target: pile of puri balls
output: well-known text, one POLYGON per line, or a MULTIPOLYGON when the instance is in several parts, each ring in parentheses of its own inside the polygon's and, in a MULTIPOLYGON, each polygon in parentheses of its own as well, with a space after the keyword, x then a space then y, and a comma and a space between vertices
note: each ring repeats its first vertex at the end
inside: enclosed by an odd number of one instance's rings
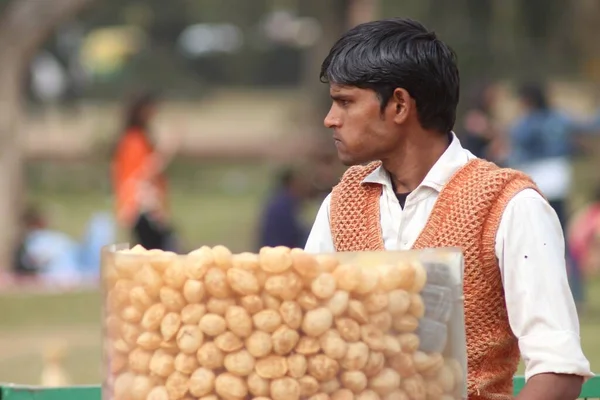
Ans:
POLYGON ((415 333, 425 309, 419 293, 426 283, 426 271, 420 263, 413 261, 368 268, 341 263, 332 255, 311 255, 300 249, 264 248, 257 254, 250 253, 232 254, 225 246, 201 247, 185 256, 137 247, 108 254, 104 259, 103 276, 105 291, 105 343, 109 377, 106 388, 115 400, 214 400, 218 399, 331 400, 359 399, 364 400, 448 400, 460 397, 464 376, 458 363, 437 353, 427 354, 419 350, 419 338, 415 333))

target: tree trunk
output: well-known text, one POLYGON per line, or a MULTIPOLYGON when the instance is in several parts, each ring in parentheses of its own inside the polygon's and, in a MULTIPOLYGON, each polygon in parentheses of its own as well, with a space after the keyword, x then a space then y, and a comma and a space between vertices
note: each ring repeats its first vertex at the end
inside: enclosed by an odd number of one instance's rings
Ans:
POLYGON ((23 112, 23 84, 31 58, 52 32, 61 22, 70 17, 95 0, 53 0, 49 1, 29 0, 14 0, 5 8, 0 20, 0 89, 0 151, 0 233, 0 268, 7 268, 11 266, 13 253, 20 228, 19 223, 24 201, 23 160, 20 142, 20 125, 23 112))
POLYGON ((0 268, 8 268, 11 264, 15 241, 19 226, 18 212, 19 200, 22 194, 22 160, 18 131, 20 93, 18 80, 22 74, 14 59, 4 56, 5 52, 0 51, 0 56, 3 61, 0 66, 0 107, 0 227, 0 268))

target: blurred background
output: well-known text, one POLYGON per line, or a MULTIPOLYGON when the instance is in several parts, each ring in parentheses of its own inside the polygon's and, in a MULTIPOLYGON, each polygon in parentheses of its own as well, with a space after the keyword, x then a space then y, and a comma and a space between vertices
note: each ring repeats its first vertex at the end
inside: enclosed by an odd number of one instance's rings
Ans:
POLYGON ((156 184, 146 189, 149 197, 158 199, 161 228, 150 231, 176 251, 187 252, 204 245, 224 244, 234 251, 257 251, 263 244, 302 246, 319 204, 343 171, 322 121, 329 107, 328 88, 319 82, 319 65, 338 36, 352 25, 379 18, 399 16, 418 19, 456 50, 461 73, 462 95, 455 132, 476 155, 513 167, 535 155, 522 138, 532 131, 551 139, 573 171, 566 178, 571 188, 554 199, 564 208, 563 220, 569 243, 569 275, 580 310, 584 349, 594 368, 600 368, 600 282, 596 276, 600 266, 600 158, 600 45, 600 2, 596 0, 418 0, 401 2, 387 0, 0 0, 0 357, 0 381, 38 384, 49 362, 61 357, 67 383, 100 383, 100 298, 97 280, 99 246, 130 239, 133 234, 149 234, 131 214, 125 188, 115 207, 115 187, 128 180, 119 173, 130 169, 128 153, 154 160, 156 184), (47 356, 48 345, 66 343, 64 356, 47 356), (546 131, 548 119, 535 120, 540 110, 552 116, 552 132, 546 131), (141 145, 133 140, 140 131, 147 140, 141 145))

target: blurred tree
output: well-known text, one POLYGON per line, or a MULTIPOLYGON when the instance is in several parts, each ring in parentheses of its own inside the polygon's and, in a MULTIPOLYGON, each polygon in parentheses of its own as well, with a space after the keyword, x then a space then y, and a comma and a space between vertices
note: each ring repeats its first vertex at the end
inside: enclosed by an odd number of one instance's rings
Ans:
POLYGON ((60 23, 72 16, 96 0, 54 0, 50 1, 28 0, 13 0, 5 6, 0 18, 0 80, 0 161, 0 227, 0 268, 7 268, 11 263, 14 245, 19 229, 20 216, 23 205, 23 160, 19 139, 20 121, 24 98, 24 85, 30 61, 34 55, 60 23))

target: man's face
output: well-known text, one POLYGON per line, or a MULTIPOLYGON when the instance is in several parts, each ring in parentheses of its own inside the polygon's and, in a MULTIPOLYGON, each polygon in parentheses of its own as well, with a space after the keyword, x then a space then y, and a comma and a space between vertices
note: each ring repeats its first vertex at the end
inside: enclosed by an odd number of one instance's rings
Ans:
POLYGON ((379 98, 373 90, 341 85, 331 84, 330 93, 333 103, 329 112, 324 121, 325 126, 333 130, 333 135, 339 159, 346 166, 362 164, 368 162, 382 159, 397 147, 400 137, 393 115, 395 113, 393 104, 388 104, 382 112, 379 98))

